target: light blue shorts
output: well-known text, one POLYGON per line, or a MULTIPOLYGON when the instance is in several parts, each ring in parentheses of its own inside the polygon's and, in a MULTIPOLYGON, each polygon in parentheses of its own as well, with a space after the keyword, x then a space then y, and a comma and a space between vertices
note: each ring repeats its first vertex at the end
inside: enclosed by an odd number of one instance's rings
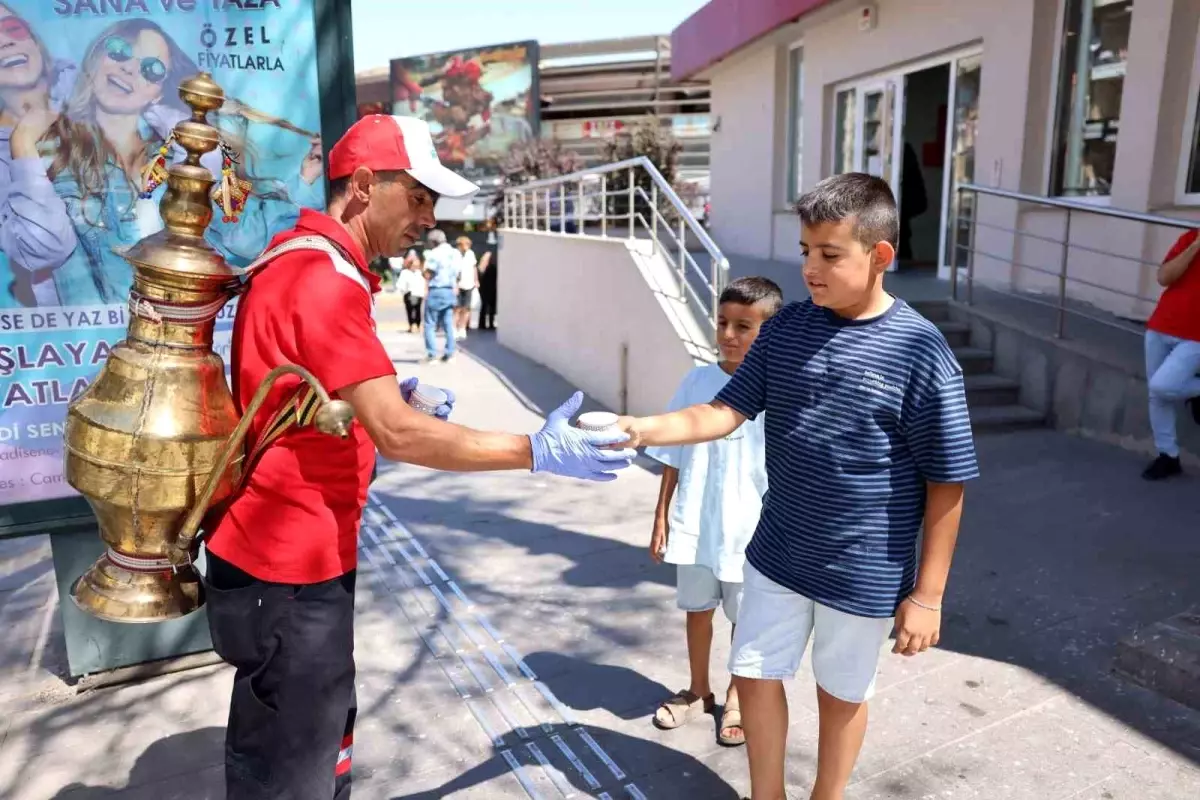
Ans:
POLYGON ((730 672, 745 678, 782 680, 794 677, 811 636, 813 641, 812 663, 817 685, 834 697, 850 703, 866 702, 873 694, 881 651, 893 628, 894 620, 856 616, 825 606, 773 582, 746 563, 743 601, 731 651, 730 672))
POLYGON ((721 606, 726 616, 731 622, 736 624, 742 597, 742 583, 721 582, 708 567, 697 565, 677 565, 677 605, 679 609, 690 612, 709 611, 721 606))

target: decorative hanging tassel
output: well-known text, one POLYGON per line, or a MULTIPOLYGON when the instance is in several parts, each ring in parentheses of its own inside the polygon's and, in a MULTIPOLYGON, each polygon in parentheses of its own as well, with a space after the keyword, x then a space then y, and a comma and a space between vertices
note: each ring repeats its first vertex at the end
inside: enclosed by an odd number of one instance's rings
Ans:
POLYGON ((139 194, 140 199, 150 199, 154 192, 169 176, 168 170, 166 165, 167 159, 174 137, 172 132, 160 147, 156 155, 142 170, 142 190, 139 194))
POLYGON ((234 166, 237 162, 232 150, 223 142, 221 142, 222 162, 221 179, 212 191, 212 199, 223 211, 222 221, 228 223, 236 223, 245 208, 245 204, 253 188, 251 183, 237 176, 234 166))

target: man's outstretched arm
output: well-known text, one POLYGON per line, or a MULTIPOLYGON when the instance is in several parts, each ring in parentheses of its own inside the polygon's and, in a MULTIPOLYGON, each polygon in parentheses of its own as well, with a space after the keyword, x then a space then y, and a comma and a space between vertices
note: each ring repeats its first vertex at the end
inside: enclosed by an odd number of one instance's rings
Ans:
POLYGON ((581 479, 601 481, 615 478, 613 471, 630 466, 635 453, 623 446, 623 436, 584 431, 570 426, 569 420, 582 403, 582 395, 578 393, 549 415, 545 426, 533 435, 480 431, 424 415, 407 404, 394 377, 385 376, 367 380, 338 390, 337 395, 350 404, 380 452, 387 459, 440 470, 464 472, 521 469, 552 473, 581 479), (597 449, 603 445, 622 445, 621 449, 597 449))
POLYGON ((386 376, 369 380, 338 390, 338 396, 349 403, 381 454, 389 460, 409 463, 434 469, 460 472, 520 469, 533 469, 530 436, 524 435, 481 431, 437 419, 417 411, 405 402, 395 378, 386 376))

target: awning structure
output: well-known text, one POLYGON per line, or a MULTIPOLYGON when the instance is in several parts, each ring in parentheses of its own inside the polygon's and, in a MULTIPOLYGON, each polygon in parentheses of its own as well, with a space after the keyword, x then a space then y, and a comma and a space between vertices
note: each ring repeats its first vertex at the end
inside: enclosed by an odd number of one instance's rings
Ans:
POLYGON ((794 21, 833 0, 711 0, 673 31, 671 37, 671 74, 674 81, 686 80, 781 26, 794 21))

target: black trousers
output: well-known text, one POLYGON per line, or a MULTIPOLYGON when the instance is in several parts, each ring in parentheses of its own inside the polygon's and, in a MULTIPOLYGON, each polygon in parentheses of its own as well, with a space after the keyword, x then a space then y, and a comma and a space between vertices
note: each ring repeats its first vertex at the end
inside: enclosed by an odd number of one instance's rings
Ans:
POLYGON ((423 298, 414 296, 410 294, 406 294, 404 298, 409 327, 420 326, 422 318, 422 310, 423 298))
POLYGON ((351 760, 356 703, 354 692, 353 625, 355 571, 321 584, 289 585, 262 582, 209 553, 206 580, 207 612, 214 649, 221 658, 236 668, 225 745, 226 800, 349 800, 351 760))
POLYGON ((495 322, 497 299, 497 289, 495 285, 481 284, 480 289, 480 297, 481 305, 479 315, 479 328, 482 330, 490 330, 495 328, 495 322))

